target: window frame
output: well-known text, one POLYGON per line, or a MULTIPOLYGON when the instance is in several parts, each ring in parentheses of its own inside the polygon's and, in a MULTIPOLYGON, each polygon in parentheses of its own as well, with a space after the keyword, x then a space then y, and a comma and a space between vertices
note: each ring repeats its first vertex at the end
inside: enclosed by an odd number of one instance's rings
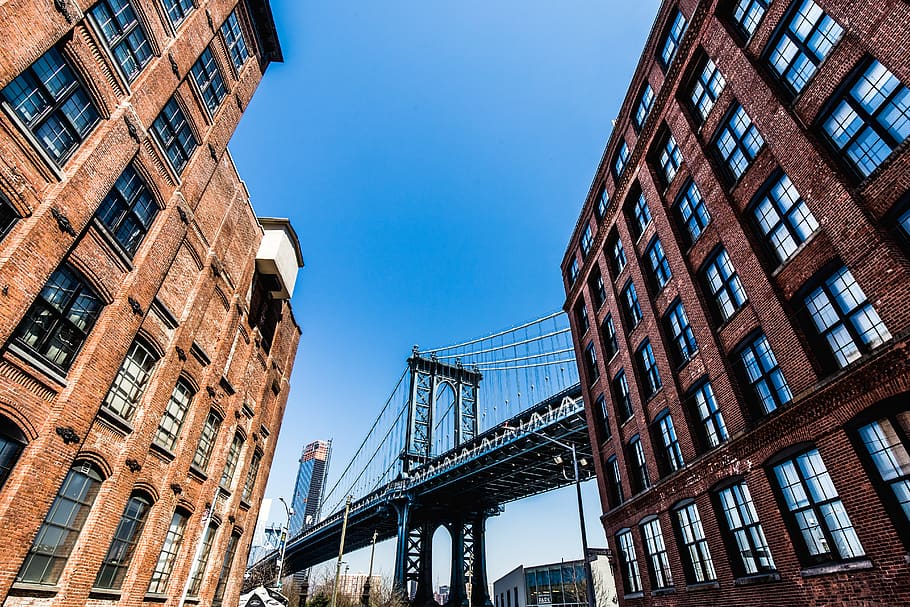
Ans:
POLYGON ((630 471, 629 475, 631 488, 633 492, 633 496, 644 492, 651 488, 652 484, 647 466, 647 461, 640 434, 636 434, 628 440, 626 445, 627 461, 630 471))
POLYGON ((619 560, 624 593, 625 596, 639 594, 643 592, 641 576, 641 572, 634 543, 634 535, 631 529, 626 528, 619 530, 616 534, 615 539, 617 546, 617 556, 619 560), (623 538, 629 538, 626 542, 623 538))
POLYGON ((1 191, 0 194, 0 242, 11 232, 22 217, 22 215, 16 207, 1 191))
POLYGON ((663 325, 673 347, 673 357, 677 368, 681 368, 691 360, 698 351, 699 347, 681 299, 677 297, 668 307, 663 317, 663 325), (676 327, 680 328, 677 333, 676 327))
POLYGON ((630 278, 622 288, 621 293, 622 310, 626 322, 629 326, 627 334, 634 330, 640 324, 643 319, 643 315, 636 289, 633 282, 630 278))
POLYGON ((750 490, 744 477, 731 477, 716 485, 711 493, 718 521, 718 526, 726 548, 728 559, 734 574, 738 578, 772 574, 777 574, 777 568, 750 490), (737 521, 733 521, 729 513, 735 511, 737 521), (729 494, 730 500, 725 499, 725 494, 729 494))
POLYGON ((712 218, 703 195, 693 179, 689 178, 680 190, 674 202, 674 210, 678 220, 682 225, 685 240, 690 249, 699 240, 711 223, 712 218), (693 224, 699 228, 697 234, 693 234, 693 224), (692 200, 697 194, 697 201, 693 204, 692 200), (689 216, 685 215, 688 208, 689 216))
POLYGON ((158 197, 142 173, 137 167, 138 160, 133 159, 124 169, 95 211, 94 217, 120 249, 130 260, 134 259, 163 207, 158 197), (149 215, 144 219, 135 209, 146 202, 149 215), (132 226, 133 230, 128 239, 119 232, 126 226, 132 226), (134 192, 129 192, 131 185, 134 192), (125 179, 126 183, 120 184, 125 179))
POLYGON ((128 84, 134 83, 156 55, 152 42, 139 11, 132 0, 122 0, 125 5, 129 6, 135 21, 124 28, 115 15, 119 14, 114 11, 111 5, 112 0, 97 0, 93 6, 85 13, 91 17, 91 21, 97 30, 110 57, 118 72, 128 84), (148 49, 148 55, 142 62, 137 55, 137 51, 129 44, 130 36, 137 30, 141 33, 141 37, 148 49), (118 33, 109 39, 103 23, 96 13, 101 6, 105 7, 110 15, 110 22, 114 23, 118 33), (122 45, 125 46, 130 59, 135 63, 135 71, 129 73, 115 50, 122 45))
POLYGON ((649 562, 648 572, 653 590, 665 590, 673 588, 674 582, 667 549, 660 520, 657 515, 651 515, 640 522, 639 527, 646 556, 649 562))
POLYGON ((637 348, 635 352, 635 359, 637 369, 641 378, 640 384, 643 400, 648 401, 661 391, 662 387, 662 382, 653 349, 650 343, 650 339, 646 337, 637 348))
POLYGON ((93 588, 100 588, 108 590, 121 590, 134 556, 150 512, 154 504, 154 500, 147 494, 140 492, 134 492, 130 497, 124 510, 105 556, 94 581, 93 588), (130 512, 134 502, 140 505, 134 506, 135 512, 130 512), (121 537, 122 532, 126 537, 121 537))
POLYGON ((179 178, 181 178, 201 144, 187 112, 178 98, 178 94, 176 91, 168 100, 153 121, 150 129, 164 156, 167 164, 179 178), (172 148, 180 161, 178 167, 171 155, 172 148), (172 104, 174 109, 169 119, 165 113, 172 104), (185 130, 189 135, 185 142, 180 141, 185 130))
POLYGON ((687 584, 706 584, 717 580, 717 575, 710 549, 704 530, 701 514, 694 499, 686 499, 671 508, 671 516, 684 573, 687 584))
POLYGON ((602 431, 603 438, 600 442, 605 442, 612 437, 612 432, 609 423, 609 414, 606 402, 605 394, 602 391, 595 400, 594 407, 593 409, 598 419, 597 420, 602 431))
POLYGON ((20 427, 10 419, 4 415, 0 415, 0 492, 11 475, 28 442, 20 427))
POLYGON ((670 410, 667 408, 656 415, 652 427, 653 442, 661 446, 660 456, 658 460, 663 477, 668 476, 685 468, 686 463, 670 410))
POLYGON ((186 531, 191 514, 183 508, 178 507, 173 514, 151 575, 147 592, 151 594, 162 594, 166 592, 184 540, 186 535, 186 531))
POLYGON ((252 52, 243 32, 243 27, 240 16, 237 14, 239 6, 234 8, 219 28, 219 32, 225 45, 230 62, 236 76, 238 77, 244 66, 252 55, 252 52), (243 57, 235 56, 235 49, 242 48, 243 57), (233 30, 232 18, 236 25, 236 33, 233 30), (230 33, 232 37, 227 36, 230 33))
POLYGON ((612 313, 608 313, 605 317, 601 324, 601 336, 602 338, 605 362, 609 362, 619 352, 619 345, 615 327, 612 317, 612 313))
POLYGON ((163 0, 163 4, 167 23, 176 31, 185 22, 196 7, 194 0, 163 0), (175 21, 171 10, 179 10, 180 14, 175 21), (183 5, 190 5, 187 7, 183 5))
POLYGON ((772 0, 734 0, 729 3, 729 10, 727 16, 732 27, 742 41, 749 41, 759 28, 771 4, 772 0), (750 10, 754 6, 759 6, 761 9, 756 19, 749 21, 754 23, 750 29, 743 21, 736 17, 736 13, 739 7, 743 2, 748 3, 748 7, 744 13, 744 17, 750 14, 750 10))
POLYGON ((626 170, 631 154, 630 148, 623 137, 622 143, 614 156, 612 171, 615 179, 619 180, 626 170))
POLYGON ((590 291, 595 312, 600 310, 606 302, 608 296, 602 273, 598 264, 595 264, 591 271, 588 282, 589 291, 590 291))
POLYGON ((153 374, 161 357, 160 353, 148 340, 141 336, 137 336, 131 344, 101 404, 101 410, 114 415, 128 422, 132 420, 138 409, 153 374), (130 369, 135 370, 138 366, 141 374, 130 374, 130 369), (139 361, 133 358, 137 353, 143 359, 139 361))
POLYGON ((761 185, 747 207, 751 222, 772 259, 776 260, 778 268, 785 265, 801 251, 804 244, 809 241, 822 229, 809 206, 789 177, 783 170, 778 169, 761 185), (794 246, 785 257, 778 238, 773 236, 782 230, 794 246), (773 224, 767 219, 770 215, 766 213, 760 216, 762 207, 766 202, 771 211, 777 215, 777 219, 773 224), (803 224, 814 227, 804 235, 800 228, 803 224), (784 209, 785 199, 793 204, 784 209))
POLYGON ((599 370, 597 360, 596 348, 593 339, 585 346, 583 357, 586 371, 588 375, 588 384, 591 385, 595 384, 599 379, 599 370))
POLYGON ((622 475, 617 456, 614 454, 607 458, 605 466, 606 468, 608 502, 613 510, 623 504, 625 500, 622 484, 622 475))
POLYGON ((636 98, 635 110, 632 114, 632 123, 637 133, 640 133, 647 121, 655 101, 655 94, 653 89, 647 80, 640 88, 636 98))
POLYGON ((700 61, 695 62, 696 67, 686 88, 685 104, 691 112, 695 123, 699 128, 705 123, 715 108, 726 87, 726 79, 712 58, 702 51, 703 56, 700 61), (705 103, 704 99, 710 99, 710 103, 705 103), (719 88, 715 91, 715 85, 719 84, 719 88), (713 70, 708 69, 713 65, 713 70), (697 92, 700 87, 701 93, 697 92))
POLYGON ((721 445, 729 439, 729 434, 723 417, 723 413, 717 401, 712 384, 707 376, 701 378, 690 387, 683 397, 693 419, 698 421, 696 434, 701 452, 707 452, 721 445))
POLYGON ((620 426, 629 420, 634 416, 634 409, 631 397, 631 390, 628 383, 624 369, 620 369, 614 376, 611 381, 611 390, 613 394, 615 403, 620 409, 617 413, 617 420, 620 426))
POLYGON ((228 89, 218 61, 210 46, 206 46, 189 70, 196 91, 202 101, 202 105, 210 118, 217 114, 228 94, 228 89), (208 61, 204 60, 208 54, 208 61))
POLYGON ((630 228, 630 232, 635 240, 639 241, 653 222, 653 215, 650 210, 649 205, 642 189, 639 186, 634 189, 626 208, 626 215, 630 228))
POLYGON ((792 401, 793 395, 780 364, 766 335, 763 331, 759 330, 748 335, 734 350, 737 361, 738 369, 745 386, 749 392, 748 399, 750 403, 750 407, 759 417, 764 417, 789 405, 792 401), (745 358, 746 352, 751 352, 761 371, 761 376, 753 381, 745 358), (765 370, 766 364, 761 362, 762 357, 757 352, 756 345, 763 340, 771 356, 768 362, 773 362, 770 370, 765 370), (768 393, 773 400, 774 408, 768 409, 764 395, 754 386, 759 382, 764 382, 772 387, 768 393), (782 400, 777 391, 781 386, 786 389, 787 400, 782 400), (772 377, 776 370, 780 375, 780 385, 775 385, 772 377))
POLYGON ((223 420, 220 414, 214 409, 210 409, 203 426, 192 461, 191 466, 203 472, 207 470, 208 466, 211 462, 211 457, 214 450, 223 420), (211 424, 209 420, 213 420, 211 424))
POLYGON ((172 452, 176 447, 187 416, 197 392, 194 385, 186 378, 181 376, 174 385, 156 431, 152 444, 172 452), (186 398, 184 404, 174 398, 179 389, 186 398), (172 410, 171 404, 177 405, 180 414, 179 419, 172 410), (165 429, 165 420, 172 420, 170 429, 165 429), (158 439, 164 435, 168 438, 168 443, 158 439))
POLYGON ((660 50, 657 54, 657 61, 665 73, 672 64, 678 52, 688 27, 688 21, 683 13, 676 6, 671 14, 671 17, 667 19, 667 25, 661 38, 660 50), (667 51, 671 44, 673 48, 669 53, 667 51), (678 28, 677 25, 681 20, 682 23, 678 28), (678 34, 674 33, 678 30, 678 34))
POLYGON ((653 292, 657 294, 661 293, 672 280, 673 275, 661 241, 658 235, 654 235, 645 250, 645 255, 648 262, 648 273, 653 292))
POLYGON ((614 282, 628 265, 628 259, 625 252, 621 237, 615 227, 607 241, 609 265, 612 272, 614 282))
POLYGON ((754 164, 756 160, 767 147, 767 143, 752 118, 739 102, 735 101, 728 110, 719 124, 710 144, 711 152, 719 164, 723 176, 731 187, 735 187, 754 164), (733 146, 725 153, 722 143, 727 137, 733 146), (739 162, 735 161, 737 153, 741 156, 745 163, 738 175, 739 162), (735 122, 745 126, 744 133, 740 136, 734 126, 735 122), (753 141, 758 146, 753 150, 751 145, 745 145, 747 140, 753 141))
POLYGON ((729 255, 725 247, 721 245, 714 250, 705 260, 699 272, 700 277, 712 310, 719 326, 723 326, 736 316, 749 302, 749 298, 729 255), (721 284, 715 285, 711 277, 712 272, 716 274, 721 284), (734 307, 727 313, 724 301, 734 307), (726 296, 723 300, 720 296, 726 296))

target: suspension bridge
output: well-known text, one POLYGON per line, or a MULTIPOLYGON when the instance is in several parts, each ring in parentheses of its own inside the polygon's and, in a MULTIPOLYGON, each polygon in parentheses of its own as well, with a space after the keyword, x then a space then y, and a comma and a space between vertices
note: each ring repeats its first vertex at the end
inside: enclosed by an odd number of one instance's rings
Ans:
POLYGON ((401 589, 416 581, 415 605, 433 605, 432 581, 439 572, 432 572, 432 536, 439 526, 446 526, 452 539, 449 606, 469 605, 467 587, 471 588, 470 605, 488 605, 485 551, 485 521, 502 511, 503 504, 571 484, 574 478, 566 472, 568 448, 575 448, 580 462, 592 461, 584 408, 567 316, 560 311, 495 334, 449 346, 423 350, 415 346, 397 383, 359 447, 325 495, 321 511, 328 515, 287 543, 285 572, 300 571, 338 555, 346 503, 350 497, 345 552, 369 546, 375 532, 380 540, 396 538, 395 585, 401 589))

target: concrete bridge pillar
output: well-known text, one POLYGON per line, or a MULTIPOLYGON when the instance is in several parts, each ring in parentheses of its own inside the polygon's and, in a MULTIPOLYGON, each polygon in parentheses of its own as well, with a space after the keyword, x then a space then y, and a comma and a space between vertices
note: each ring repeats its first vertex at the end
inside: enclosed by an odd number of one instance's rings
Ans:
POLYGON ((485 549, 485 523, 489 513, 483 512, 474 515, 471 520, 473 539, 473 562, 471 607, 493 606, 488 592, 487 567, 485 549))

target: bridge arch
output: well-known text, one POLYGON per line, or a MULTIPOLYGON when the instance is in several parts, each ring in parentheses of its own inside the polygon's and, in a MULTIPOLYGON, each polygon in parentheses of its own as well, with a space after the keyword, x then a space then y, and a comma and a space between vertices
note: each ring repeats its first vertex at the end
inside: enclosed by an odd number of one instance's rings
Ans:
POLYGON ((434 440, 433 455, 440 455, 450 450, 456 446, 456 418, 458 401, 455 387, 450 381, 443 379, 438 382, 434 397, 434 408, 433 417, 434 421, 433 436, 434 440))

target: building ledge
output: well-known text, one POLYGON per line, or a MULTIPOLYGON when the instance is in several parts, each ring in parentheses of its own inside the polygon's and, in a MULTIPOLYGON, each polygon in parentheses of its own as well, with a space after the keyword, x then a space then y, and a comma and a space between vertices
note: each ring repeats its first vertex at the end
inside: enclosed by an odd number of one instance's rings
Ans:
POLYGON ((21 582, 15 582, 11 587, 11 591, 16 593, 31 594, 38 594, 46 596, 57 594, 60 590, 60 586, 56 585, 48 585, 35 583, 21 582))
POLYGON ((190 465, 189 472, 189 476, 204 482, 208 479, 208 475, 202 470, 193 464, 190 465))
POLYGON ((624 600, 629 600, 640 599, 644 598, 644 593, 642 592, 636 592, 634 593, 626 594, 623 596, 624 600))
POLYGON ((699 583, 687 585, 686 590, 689 592, 696 592, 700 591, 709 590, 720 589, 720 585, 718 581, 713 581, 699 583))
POLYGON ((659 588, 650 592, 651 596, 663 596, 668 595, 675 594, 676 590, 672 586, 667 588, 659 588))
POLYGON ((144 595, 144 601, 151 602, 157 602, 164 603, 170 598, 168 594, 154 593, 149 592, 144 595))
POLYGON ((756 574, 739 577, 734 580, 734 586, 745 586, 773 582, 778 582, 781 578, 779 573, 775 572, 770 573, 756 574))
POLYGON ((131 423, 121 416, 103 406, 99 410, 97 417, 101 421, 116 431, 124 436, 132 433, 134 429, 131 423))
POLYGON ((120 600, 122 595, 122 590, 99 588, 94 587, 90 589, 90 597, 108 600, 120 600))
POLYGON ((803 578, 831 574, 858 571, 872 569, 874 566, 871 560, 867 559, 862 560, 839 563, 828 564, 805 568, 801 570, 800 574, 803 578))
POLYGON ((176 458, 176 454, 164 447, 154 442, 150 443, 150 452, 157 456, 161 459, 168 463, 172 461, 176 458))

